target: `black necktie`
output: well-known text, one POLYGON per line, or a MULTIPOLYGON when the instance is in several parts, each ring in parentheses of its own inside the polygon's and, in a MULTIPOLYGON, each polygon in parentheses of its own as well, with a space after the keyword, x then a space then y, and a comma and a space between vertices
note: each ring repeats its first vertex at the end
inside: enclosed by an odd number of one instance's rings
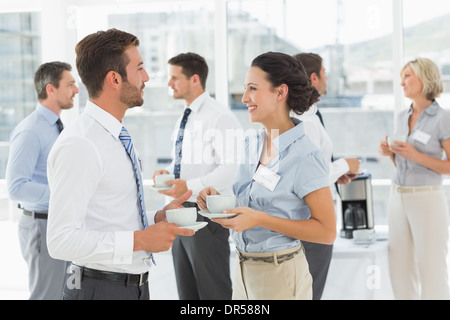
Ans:
POLYGON ((57 123, 56 121, 60 134, 64 128, 63 124, 60 118, 58 118, 57 123))
POLYGON ((319 118, 320 121, 324 128, 325 128, 325 127, 322 116, 319 110, 317 108, 317 112, 316 113, 319 118))
POLYGON ((174 174, 176 179, 180 178, 180 172, 182 153, 182 144, 184 136, 184 131, 188 118, 188 117, 192 110, 190 108, 186 108, 183 117, 181 121, 177 139, 175 147, 175 157, 174 174))

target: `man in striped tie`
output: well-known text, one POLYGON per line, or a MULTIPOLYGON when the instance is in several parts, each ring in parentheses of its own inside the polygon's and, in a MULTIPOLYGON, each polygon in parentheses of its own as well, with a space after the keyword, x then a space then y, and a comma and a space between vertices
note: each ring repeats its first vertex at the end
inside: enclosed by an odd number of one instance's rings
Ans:
POLYGON ((51 192, 49 215, 48 240, 49 252, 53 257, 73 261, 62 296, 66 299, 149 299, 148 275, 149 267, 153 264, 152 253, 168 250, 177 235, 192 236, 195 232, 166 222, 165 210, 177 208, 190 197, 192 192, 188 191, 157 212, 146 215, 140 163, 131 138, 122 121, 127 109, 143 105, 143 96, 145 84, 149 79, 138 49, 139 41, 134 35, 115 29, 90 34, 79 42, 76 48, 78 72, 88 91, 89 97, 84 112, 72 125, 65 129, 52 150, 48 163, 49 181, 51 192))

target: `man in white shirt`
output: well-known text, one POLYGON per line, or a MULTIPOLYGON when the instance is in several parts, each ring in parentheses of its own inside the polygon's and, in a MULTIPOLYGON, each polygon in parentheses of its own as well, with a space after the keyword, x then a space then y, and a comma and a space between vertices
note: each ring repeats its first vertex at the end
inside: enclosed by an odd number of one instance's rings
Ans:
MULTIPOLYGON (((337 189, 335 183, 349 184, 356 176, 359 169, 359 160, 356 158, 341 159, 334 161, 332 156, 333 148, 332 142, 326 131, 319 111, 317 105, 313 105, 307 113, 297 117, 304 122, 305 132, 312 142, 321 149, 329 163, 330 185, 333 197, 336 201, 338 197, 337 189)), ((320 300, 325 284, 331 258, 333 246, 302 241, 305 248, 306 257, 308 261, 311 274, 313 278, 313 300, 320 300)), ((327 92, 327 78, 322 58, 318 55, 313 53, 302 53, 293 56, 301 62, 308 76, 311 80, 312 84, 323 97, 327 92)))
MULTIPOLYGON (((242 127, 231 111, 214 100, 205 89, 208 72, 208 67, 204 58, 194 53, 183 53, 169 60, 170 70, 170 79, 168 84, 173 90, 173 98, 185 100, 188 117, 180 117, 176 124, 173 137, 179 142, 174 144, 174 158, 171 165, 165 170, 156 171, 155 175, 165 173, 174 172, 176 179, 166 183, 175 185, 172 189, 159 192, 168 196, 176 198, 189 189, 193 191, 192 197, 183 205, 187 207, 197 207, 196 198, 199 192, 206 187, 213 185, 223 194, 233 194, 231 187, 237 168, 238 163, 236 159, 240 150, 240 137, 238 133, 242 131, 242 127), (183 139, 176 136, 179 132, 184 133, 183 139)), ((198 221, 209 221, 208 225, 197 232, 195 236, 190 238, 176 237, 172 251, 178 289, 179 298, 193 300, 201 299, 224 300, 231 299, 232 291, 229 264, 229 231, 217 224, 198 214, 198 221)))
POLYGON ((84 112, 72 125, 65 129, 53 147, 48 160, 48 177, 50 189, 50 199, 47 240, 50 255, 57 259, 72 261, 71 273, 67 278, 63 294, 63 299, 149 299, 148 269, 152 262, 152 253, 169 250, 176 235, 192 236, 194 232, 165 222, 165 210, 178 207, 191 196, 191 191, 187 192, 155 214, 147 217, 140 187, 142 177, 129 135, 127 147, 124 147, 124 127, 122 120, 128 109, 143 104, 143 90, 149 78, 143 66, 142 58, 138 50, 139 41, 134 35, 114 29, 90 34, 76 45, 78 72, 90 95, 84 112))

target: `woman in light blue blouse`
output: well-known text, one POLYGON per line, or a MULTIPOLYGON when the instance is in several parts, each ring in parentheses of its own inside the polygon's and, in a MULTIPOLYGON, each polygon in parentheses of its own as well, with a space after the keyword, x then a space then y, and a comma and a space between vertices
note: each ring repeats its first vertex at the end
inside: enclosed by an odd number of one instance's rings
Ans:
POLYGON ((448 227, 448 210, 447 201, 442 186, 443 175, 450 175, 450 112, 441 108, 435 99, 444 91, 439 70, 434 62, 425 58, 419 58, 406 64, 401 74, 405 96, 412 101, 411 107, 399 113, 397 117, 396 130, 396 138, 388 139, 380 143, 380 154, 390 157, 396 167, 391 190, 388 209, 389 227, 389 256, 391 281, 396 299, 449 299, 447 259, 448 227))
MULTIPOLYGON (((238 215, 229 219, 213 219, 232 231, 232 237, 236 245, 239 257, 239 261, 233 288, 233 299, 311 299, 312 291, 312 282, 300 240, 328 244, 332 244, 336 236, 336 225, 334 209, 328 178, 328 166, 323 155, 305 134, 303 123, 289 116, 291 111, 301 114, 308 110, 311 105, 318 101, 319 94, 311 84, 298 61, 290 56, 280 53, 269 52, 259 56, 253 61, 245 82, 245 92, 242 100, 247 106, 251 122, 260 122, 265 127, 258 133, 246 138, 243 156, 233 187, 238 207, 226 212, 238 215)), ((217 193, 213 186, 203 190, 197 199, 200 209, 206 209, 206 196, 217 193)))

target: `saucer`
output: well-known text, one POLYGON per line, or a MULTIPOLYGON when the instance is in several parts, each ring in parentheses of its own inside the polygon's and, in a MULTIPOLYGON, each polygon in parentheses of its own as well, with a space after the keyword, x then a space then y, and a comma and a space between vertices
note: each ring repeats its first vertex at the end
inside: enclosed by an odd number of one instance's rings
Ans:
POLYGON ((200 210, 198 213, 203 216, 210 219, 217 218, 230 218, 235 216, 238 214, 232 213, 228 214, 218 213, 212 213, 208 210, 200 210))
POLYGON ((157 191, 161 191, 168 190, 172 188, 173 188, 173 186, 161 187, 154 186, 150 186, 151 189, 157 191))
POLYGON ((201 229, 207 225, 208 223, 209 222, 201 221, 200 222, 196 222, 196 224, 191 226, 187 226, 181 227, 180 225, 180 228, 189 229, 195 231, 197 231, 201 229))

